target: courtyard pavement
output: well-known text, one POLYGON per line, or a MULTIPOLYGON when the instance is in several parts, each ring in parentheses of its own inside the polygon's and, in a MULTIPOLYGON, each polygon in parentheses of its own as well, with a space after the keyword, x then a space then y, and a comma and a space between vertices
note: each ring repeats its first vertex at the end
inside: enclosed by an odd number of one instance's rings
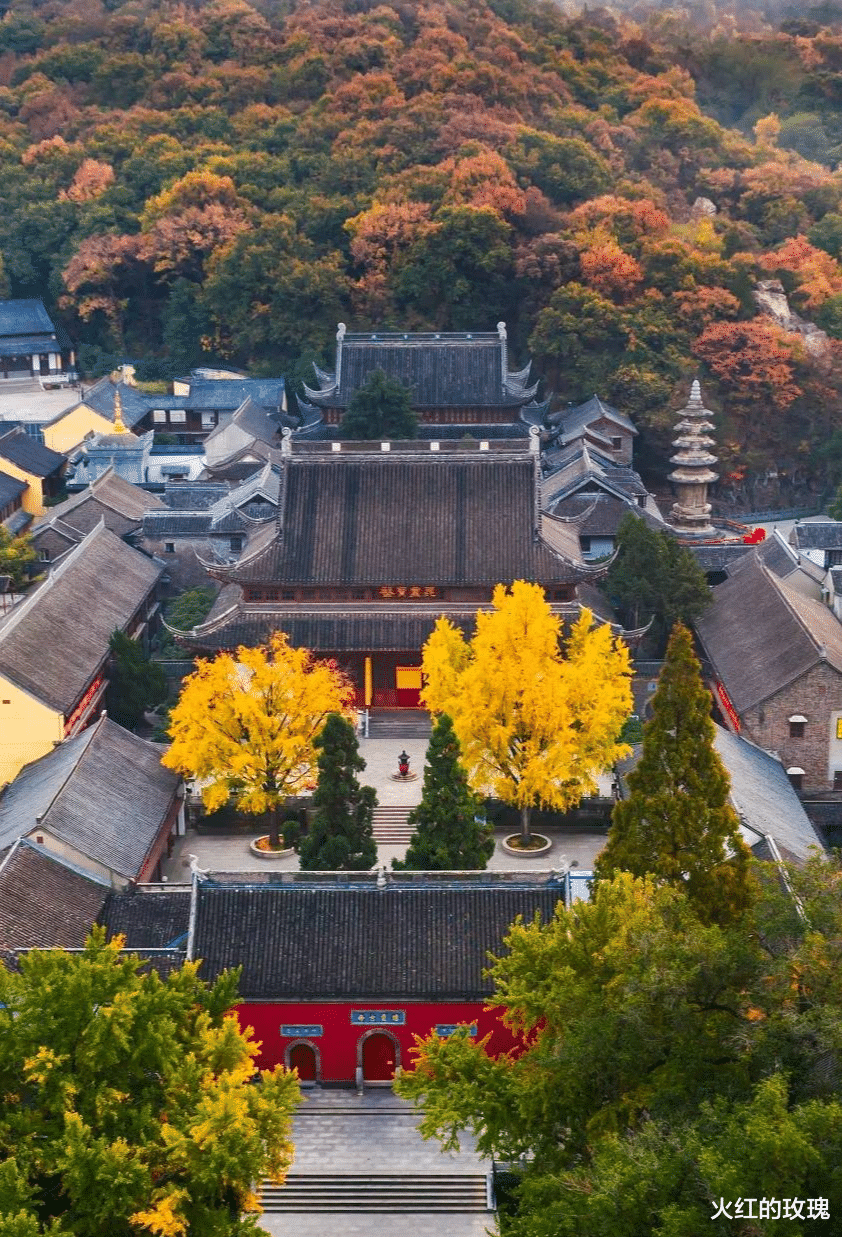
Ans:
MULTIPOLYGON (((360 739, 360 752, 367 764, 359 780, 376 788, 379 805, 412 807, 420 801, 427 739, 360 739), (419 773, 415 781, 397 782, 390 776, 397 771, 397 757, 403 746, 410 757, 410 770, 419 773)), ((296 871, 300 865, 295 854, 283 858, 263 859, 249 851, 249 836, 245 834, 215 836, 188 831, 186 836, 177 840, 172 856, 163 866, 163 874, 169 882, 182 883, 189 881, 190 856, 195 854, 200 868, 212 872, 245 873, 255 871, 296 871)), ((595 831, 571 830, 550 832, 552 849, 536 859, 510 855, 503 851, 500 841, 513 830, 500 828, 494 832, 497 844, 486 868, 501 871, 547 871, 569 867, 582 870, 591 868, 594 858, 605 843, 605 835, 595 831)), ((377 863, 391 870, 392 858, 402 859, 406 851, 404 846, 378 845, 377 863)))
MULTIPOLYGON (((10 379, 0 382, 0 421, 15 421, 45 423, 51 420, 67 409, 76 405, 82 398, 82 388, 65 387, 54 389, 42 390, 38 381, 10 379)), ((89 382, 85 384, 88 389, 93 383, 89 382)))

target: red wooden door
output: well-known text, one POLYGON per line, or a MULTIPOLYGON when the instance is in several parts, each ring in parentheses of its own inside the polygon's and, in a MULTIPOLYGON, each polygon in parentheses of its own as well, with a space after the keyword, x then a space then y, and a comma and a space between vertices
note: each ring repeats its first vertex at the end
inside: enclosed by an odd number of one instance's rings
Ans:
POLYGON ((298 1044, 291 1048, 289 1056, 291 1069, 295 1068, 298 1072, 299 1079, 303 1082, 316 1081, 316 1057, 314 1049, 308 1044, 298 1044))
POLYGON ((392 1081, 395 1075, 396 1059, 396 1046, 389 1036, 382 1034, 374 1034, 364 1041, 363 1048, 363 1076, 365 1082, 383 1082, 392 1081))

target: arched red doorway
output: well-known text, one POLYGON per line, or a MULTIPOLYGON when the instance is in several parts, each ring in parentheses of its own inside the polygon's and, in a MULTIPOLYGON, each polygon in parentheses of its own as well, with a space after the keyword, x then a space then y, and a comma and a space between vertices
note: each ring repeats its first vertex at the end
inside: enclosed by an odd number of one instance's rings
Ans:
POLYGON ((297 1069, 299 1080, 303 1085, 313 1085, 318 1081, 319 1067, 317 1049, 309 1042, 301 1041, 288 1046, 286 1053, 286 1065, 289 1070, 297 1069))
POLYGON ((360 1040, 359 1051, 364 1085, 391 1085, 400 1064, 400 1047, 397 1040, 390 1033, 382 1031, 367 1032, 360 1040))

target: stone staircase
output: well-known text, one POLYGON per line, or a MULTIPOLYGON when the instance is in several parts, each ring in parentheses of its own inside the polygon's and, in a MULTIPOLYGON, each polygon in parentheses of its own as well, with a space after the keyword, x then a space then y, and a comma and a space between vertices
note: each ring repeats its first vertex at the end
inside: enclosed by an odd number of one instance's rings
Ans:
POLYGON ((486 1176, 479 1174, 414 1174, 407 1172, 390 1174, 289 1174, 283 1186, 265 1182, 260 1196, 265 1212, 366 1212, 401 1213, 485 1212, 491 1209, 486 1176))
POLYGON ((379 806, 375 806, 373 818, 373 835, 377 844, 397 846, 408 845, 414 831, 413 826, 409 824, 407 819, 412 808, 403 806, 379 806))
POLYGON ((378 710, 370 710, 368 738, 391 739, 398 741, 417 738, 428 739, 431 734, 431 723, 429 714, 425 711, 417 710, 378 710))

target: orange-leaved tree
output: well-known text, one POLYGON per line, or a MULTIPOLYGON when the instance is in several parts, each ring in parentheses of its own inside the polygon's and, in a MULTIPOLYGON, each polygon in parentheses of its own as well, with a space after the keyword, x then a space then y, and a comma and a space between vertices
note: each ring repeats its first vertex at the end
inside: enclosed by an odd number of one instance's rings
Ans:
POLYGON ((492 611, 478 613, 475 636, 468 642, 445 618, 440 618, 423 651, 423 669, 427 680, 421 700, 434 713, 446 712, 452 719, 472 789, 496 797, 520 810, 522 843, 530 845, 530 812, 539 805, 565 811, 596 790, 596 777, 628 750, 617 739, 632 706, 628 651, 607 625, 595 626, 587 609, 572 627, 563 652, 560 642, 561 620, 553 613, 540 586, 518 580, 508 589, 500 584, 494 589, 492 611))
POLYGON ((171 716, 170 731, 172 743, 162 763, 199 783, 205 807, 216 810, 233 799, 244 813, 270 813, 270 846, 280 847, 279 812, 285 800, 312 786, 316 761, 314 742, 330 713, 349 714, 354 690, 345 675, 332 663, 314 659, 309 650, 290 647, 285 634, 276 631, 265 647, 239 647, 235 654, 222 653, 213 660, 200 660, 196 671, 188 677, 171 716))

